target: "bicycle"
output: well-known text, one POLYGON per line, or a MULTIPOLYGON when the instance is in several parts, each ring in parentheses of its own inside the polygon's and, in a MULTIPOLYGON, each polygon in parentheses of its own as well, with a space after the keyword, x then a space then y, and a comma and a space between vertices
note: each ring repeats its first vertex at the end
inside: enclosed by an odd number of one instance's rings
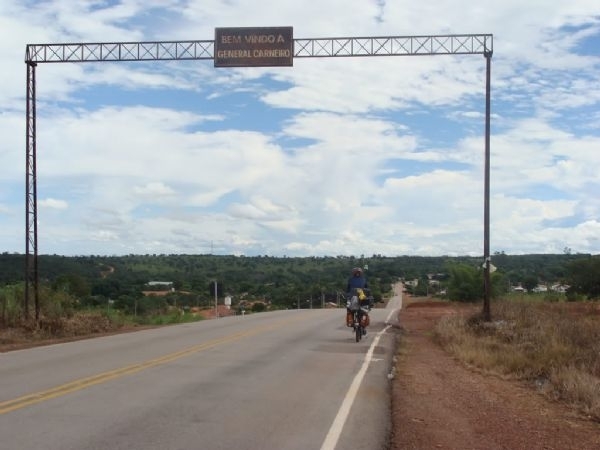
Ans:
POLYGON ((369 324, 370 320, 369 319, 368 312, 370 311, 371 297, 367 297, 364 288, 361 293, 356 289, 354 289, 351 297, 346 304, 347 310, 352 313, 352 324, 346 324, 352 327, 356 342, 359 342, 366 333, 366 328, 369 324), (365 296, 363 300, 359 300, 361 296, 365 296), (366 301, 366 307, 364 305, 366 301))

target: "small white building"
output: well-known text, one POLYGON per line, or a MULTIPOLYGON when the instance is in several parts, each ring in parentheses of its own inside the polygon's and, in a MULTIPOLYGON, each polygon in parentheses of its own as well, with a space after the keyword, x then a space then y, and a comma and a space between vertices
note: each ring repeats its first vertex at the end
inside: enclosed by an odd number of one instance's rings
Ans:
POLYGON ((173 282, 163 281, 149 281, 147 284, 148 287, 155 289, 165 290, 169 290, 172 292, 174 292, 173 282))
POLYGON ((417 287, 419 283, 419 280, 415 278, 416 279, 410 280, 403 281, 405 286, 417 287))
POLYGON ((559 284, 553 284, 550 289, 554 292, 565 293, 566 293, 570 286, 569 285, 559 284))

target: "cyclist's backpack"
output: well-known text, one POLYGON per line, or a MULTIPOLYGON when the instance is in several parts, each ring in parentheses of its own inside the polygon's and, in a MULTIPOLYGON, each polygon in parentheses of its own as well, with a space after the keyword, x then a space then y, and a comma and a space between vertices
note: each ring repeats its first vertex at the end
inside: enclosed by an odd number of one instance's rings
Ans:
POLYGON ((358 298, 362 301, 366 299, 367 297, 363 290, 364 289, 358 288, 356 290, 358 298))

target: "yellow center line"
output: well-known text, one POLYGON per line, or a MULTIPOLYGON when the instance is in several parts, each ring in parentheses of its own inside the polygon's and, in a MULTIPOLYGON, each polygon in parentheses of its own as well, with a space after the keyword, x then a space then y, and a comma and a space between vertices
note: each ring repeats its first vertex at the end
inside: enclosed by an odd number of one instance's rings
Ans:
POLYGON ((76 380, 41 391, 29 394, 10 400, 0 402, 0 415, 70 393, 128 375, 134 374, 143 370, 167 363, 220 345, 230 343, 251 336, 276 329, 293 322, 303 319, 303 317, 296 317, 292 319, 287 319, 273 325, 264 326, 226 336, 222 338, 215 339, 172 353, 156 358, 76 380))

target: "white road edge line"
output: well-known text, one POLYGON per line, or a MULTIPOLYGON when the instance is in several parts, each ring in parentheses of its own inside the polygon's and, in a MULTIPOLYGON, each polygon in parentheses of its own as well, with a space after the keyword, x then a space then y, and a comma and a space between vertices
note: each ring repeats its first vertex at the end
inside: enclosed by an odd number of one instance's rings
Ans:
POLYGON ((334 450, 340 437, 351 408, 372 358, 375 346, 377 345, 381 337, 392 325, 387 325, 384 329, 379 332, 374 339, 366 355, 361 368, 355 376, 349 389, 322 445, 320 450, 334 450))
POLYGON ((385 321, 385 324, 388 325, 390 324, 390 319, 391 319, 393 315, 397 313, 398 309, 393 309, 388 315, 388 316, 385 321))

